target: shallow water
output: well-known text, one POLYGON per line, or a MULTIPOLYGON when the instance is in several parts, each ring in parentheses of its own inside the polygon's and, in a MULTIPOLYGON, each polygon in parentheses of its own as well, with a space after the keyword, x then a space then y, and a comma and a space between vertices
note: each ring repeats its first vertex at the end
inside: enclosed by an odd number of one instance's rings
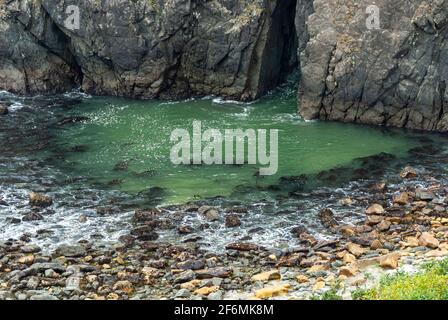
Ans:
POLYGON ((249 104, 238 104, 210 98, 179 102, 135 101, 121 99, 101 98, 84 99, 81 104, 70 110, 67 115, 87 116, 90 120, 60 129, 55 129, 56 144, 62 150, 82 149, 82 152, 67 152, 63 163, 72 174, 88 176, 101 183, 112 185, 119 190, 133 193, 144 192, 156 187, 162 203, 178 203, 199 198, 231 195, 236 186, 266 186, 277 183, 280 177, 317 173, 337 166, 349 164, 354 158, 369 156, 383 152, 404 156, 407 150, 417 144, 409 135, 397 130, 383 130, 362 126, 335 123, 305 122, 296 114, 295 91, 286 87, 255 103, 249 104), (279 168, 276 175, 257 178, 254 174, 259 166, 255 165, 234 166, 230 165, 173 165, 169 159, 170 149, 174 143, 170 142, 170 133, 177 128, 185 128, 191 132, 193 120, 201 120, 203 129, 216 128, 220 130, 236 128, 249 129, 279 129, 279 168))
MULTIPOLYGON (((248 206, 249 212, 242 217, 242 227, 226 229, 222 220, 211 223, 208 229, 200 230, 205 221, 195 212, 179 214, 177 208, 167 211, 166 216, 177 224, 187 224, 194 227, 202 245, 217 250, 222 249, 225 244, 237 240, 250 240, 266 246, 284 248, 295 244, 289 229, 301 222, 320 238, 330 237, 317 221, 316 214, 321 207, 335 207, 338 217, 348 223, 357 219, 362 211, 355 206, 341 208, 336 202, 343 197, 365 197, 367 184, 377 179, 395 174, 400 165, 417 160, 415 153, 409 155, 408 150, 424 145, 436 145, 445 149, 446 138, 437 135, 340 123, 306 122, 296 114, 295 89, 287 85, 251 105, 228 102, 215 98, 193 99, 179 102, 139 101, 105 97, 92 97, 77 93, 54 97, 20 98, 4 92, 0 93, 0 100, 12 103, 9 115, 0 119, 0 138, 2 142, 0 157, 0 196, 7 204, 0 207, 0 231, 3 239, 10 237, 17 238, 25 234, 44 246, 51 247, 60 242, 71 242, 85 239, 98 242, 113 240, 128 232, 133 209, 205 199, 210 203, 226 208, 236 205, 248 206), (176 127, 191 130, 193 119, 202 121, 203 128, 279 129, 279 169, 276 175, 257 178, 254 174, 258 167, 254 165, 231 166, 227 165, 173 165, 169 159, 171 145, 170 134, 176 127), (40 211, 44 220, 21 222, 21 218, 32 210, 28 204, 27 194, 32 190, 49 194, 56 200, 52 207, 40 211), (74 117, 87 117, 77 123, 63 123, 74 117)), ((187 241, 190 236, 180 236, 174 229, 161 232, 160 241, 180 242, 187 241)))

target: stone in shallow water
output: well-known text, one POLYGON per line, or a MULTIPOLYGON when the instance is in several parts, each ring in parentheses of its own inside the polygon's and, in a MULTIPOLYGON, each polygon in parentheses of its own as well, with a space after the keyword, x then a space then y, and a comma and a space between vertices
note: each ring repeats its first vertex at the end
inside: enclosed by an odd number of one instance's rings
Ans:
POLYGON ((411 179, 416 177, 417 175, 417 171, 416 173, 415 169, 410 166, 406 166, 400 173, 400 176, 404 179, 411 179))
POLYGON ((235 214, 228 214, 225 218, 225 226, 229 228, 236 227, 241 225, 241 221, 239 215, 235 214))
POLYGON ((23 216, 22 221, 34 221, 43 220, 43 215, 38 212, 36 212, 32 211, 23 216))
POLYGON ((32 206, 45 207, 52 205, 53 201, 51 197, 41 194, 35 192, 31 192, 29 195, 29 201, 32 206))

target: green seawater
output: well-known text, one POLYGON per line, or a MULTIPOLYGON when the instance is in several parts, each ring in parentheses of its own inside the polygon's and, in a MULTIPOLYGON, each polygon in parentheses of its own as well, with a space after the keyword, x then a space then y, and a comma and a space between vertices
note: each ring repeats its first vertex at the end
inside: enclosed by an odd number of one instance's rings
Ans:
POLYGON ((281 177, 288 176, 309 175, 340 166, 349 166, 355 158, 371 156, 382 152, 392 154, 398 157, 405 157, 408 150, 417 144, 414 134, 403 131, 358 125, 327 122, 306 122, 297 114, 296 91, 286 86, 253 103, 245 104, 226 102, 215 98, 193 99, 179 102, 141 101, 107 97, 84 98, 81 103, 70 109, 64 116, 85 116, 91 120, 54 129, 55 142, 60 150, 65 150, 64 160, 58 164, 74 175, 88 176, 94 182, 128 193, 159 192, 163 203, 179 203, 193 199, 234 195, 238 196, 239 190, 278 184, 281 177), (183 128, 191 132, 193 120, 200 120, 204 131, 208 128, 224 129, 279 129, 279 163, 277 175, 256 177, 257 165, 173 165, 170 160, 170 150, 174 143, 170 141, 171 132, 177 128, 183 128))

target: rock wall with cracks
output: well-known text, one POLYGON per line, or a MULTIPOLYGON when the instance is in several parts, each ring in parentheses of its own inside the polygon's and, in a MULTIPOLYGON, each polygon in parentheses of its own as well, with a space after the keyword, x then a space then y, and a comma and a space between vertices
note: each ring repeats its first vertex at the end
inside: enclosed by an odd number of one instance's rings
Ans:
POLYGON ((22 94, 54 93, 66 91, 78 86, 91 94, 146 98, 176 99, 214 94, 230 99, 246 101, 256 99, 277 85, 299 65, 300 76, 298 99, 299 110, 304 118, 341 121, 441 131, 448 131, 447 105, 448 101, 448 0, 151 0, 0 0, 0 89, 22 94), (80 7, 80 28, 75 31, 65 28, 66 9, 70 4, 80 7), (379 7, 380 30, 369 30, 366 26, 366 8, 373 3, 379 7))
POLYGON ((318 119, 384 125, 416 129, 448 131, 448 91, 447 87, 448 75, 448 0, 398 0, 394 1, 378 0, 374 2, 379 8, 379 16, 380 28, 369 30, 366 26, 366 8, 374 3, 369 0, 314 0, 312 13, 307 16, 307 29, 309 40, 300 53, 301 72, 302 76, 299 87, 299 100, 300 112, 305 119, 318 119))
POLYGON ((134 0, 2 0, 4 14, 0 22, 3 27, 0 36, 6 40, 6 47, 17 47, 14 51, 6 48, 0 52, 2 74, 8 74, 0 79, 0 87, 15 92, 26 94, 38 91, 47 92, 49 87, 56 91, 65 90, 69 82, 78 83, 84 91, 94 94, 121 96, 137 98, 169 98, 176 99, 198 95, 219 95, 227 98, 241 100, 253 100, 277 86, 297 65, 297 39, 294 26, 296 0, 134 0), (28 78, 39 81, 31 90, 20 78, 31 73, 16 60, 21 56, 26 60, 40 60, 49 65, 43 70, 39 69, 39 63, 33 66, 34 73, 28 78), (77 5, 80 9, 80 28, 75 30, 66 27, 66 8, 70 5, 77 5), (17 70, 13 75, 5 71, 12 68, 17 70), (23 44, 33 49, 23 51, 23 44), (54 43, 55 38, 61 39, 61 43, 54 43), (65 73, 66 77, 60 77, 59 73, 65 73), (77 71, 71 73, 67 69, 77 71))

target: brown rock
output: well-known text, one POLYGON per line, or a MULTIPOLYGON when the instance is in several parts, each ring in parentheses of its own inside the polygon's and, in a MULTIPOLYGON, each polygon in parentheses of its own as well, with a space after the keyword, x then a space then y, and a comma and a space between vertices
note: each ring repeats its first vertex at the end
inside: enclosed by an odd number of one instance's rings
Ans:
POLYGON ((433 235, 428 232, 423 232, 419 238, 419 246, 423 246, 435 249, 438 248, 440 243, 439 242, 433 235))
POLYGON ((309 278, 307 276, 303 275, 297 275, 296 278, 297 282, 300 283, 304 283, 309 282, 309 278))
POLYGON ((228 214, 225 218, 225 226, 229 228, 231 228, 236 227, 241 225, 241 221, 239 215, 235 214, 228 214))
POLYGON ((207 296, 208 295, 211 293, 215 292, 219 290, 219 286, 213 286, 209 287, 203 287, 198 289, 194 291, 194 294, 199 295, 207 296))
POLYGON ((17 259, 17 262, 22 264, 29 265, 33 264, 35 258, 34 255, 27 255, 22 257, 21 257, 17 259))
POLYGON ((385 231, 389 230, 389 229, 391 225, 391 223, 387 220, 382 220, 377 226, 378 230, 381 231, 385 231))
POLYGON ((277 280, 281 279, 281 276, 278 270, 272 270, 264 272, 255 275, 251 277, 251 281, 255 282, 258 281, 266 281, 277 280))
POLYGON ((346 247, 348 251, 356 257, 359 257, 364 254, 367 250, 363 248, 359 245, 354 243, 348 243, 346 247))
POLYGON ((394 197, 393 202, 396 204, 401 205, 405 205, 409 203, 409 194, 406 192, 401 192, 401 193, 394 197))
POLYGON ((261 289, 260 289, 255 292, 255 296, 260 299, 264 299, 272 297, 284 295, 288 293, 290 286, 289 284, 285 284, 283 285, 268 287, 261 289))
POLYGON ((355 227, 348 226, 344 226, 339 229, 342 235, 349 237, 352 236, 356 235, 357 232, 356 231, 355 227))
POLYGON ((52 205, 53 201, 52 201, 51 197, 37 193, 33 192, 32 191, 29 195, 29 201, 31 205, 41 207, 46 207, 52 205))
POLYGON ((380 257, 380 258, 379 262, 381 267, 386 268, 392 269, 396 269, 398 266, 398 261, 400 257, 401 256, 397 253, 393 253, 380 257))
POLYGON ((128 294, 128 295, 132 294, 133 290, 133 287, 131 282, 127 280, 122 280, 116 282, 113 287, 113 290, 117 291, 118 290, 122 291, 128 294))
POLYGON ((385 216, 373 215, 369 215, 366 220, 366 224, 370 226, 374 226, 374 225, 378 224, 383 221, 384 217, 385 216))
POLYGON ((216 277, 219 278, 227 278, 232 275, 233 271, 232 269, 223 267, 215 267, 217 268, 212 268, 201 270, 197 270, 196 273, 196 277, 199 279, 207 279, 216 277))
POLYGON ((354 276, 358 273, 358 269, 357 267, 353 265, 348 265, 350 266, 341 267, 339 271, 339 275, 344 275, 342 276, 350 277, 354 276))
POLYGON ((404 179, 411 179, 416 177, 417 175, 417 171, 416 173, 415 169, 410 166, 406 166, 400 173, 400 177, 404 179))
POLYGON ((371 243, 370 248, 373 250, 375 250, 383 248, 383 245, 380 240, 376 239, 371 243))
POLYGON ((382 205, 378 204, 373 204, 367 209, 366 209, 365 213, 368 215, 380 215, 384 213, 385 211, 382 205))

